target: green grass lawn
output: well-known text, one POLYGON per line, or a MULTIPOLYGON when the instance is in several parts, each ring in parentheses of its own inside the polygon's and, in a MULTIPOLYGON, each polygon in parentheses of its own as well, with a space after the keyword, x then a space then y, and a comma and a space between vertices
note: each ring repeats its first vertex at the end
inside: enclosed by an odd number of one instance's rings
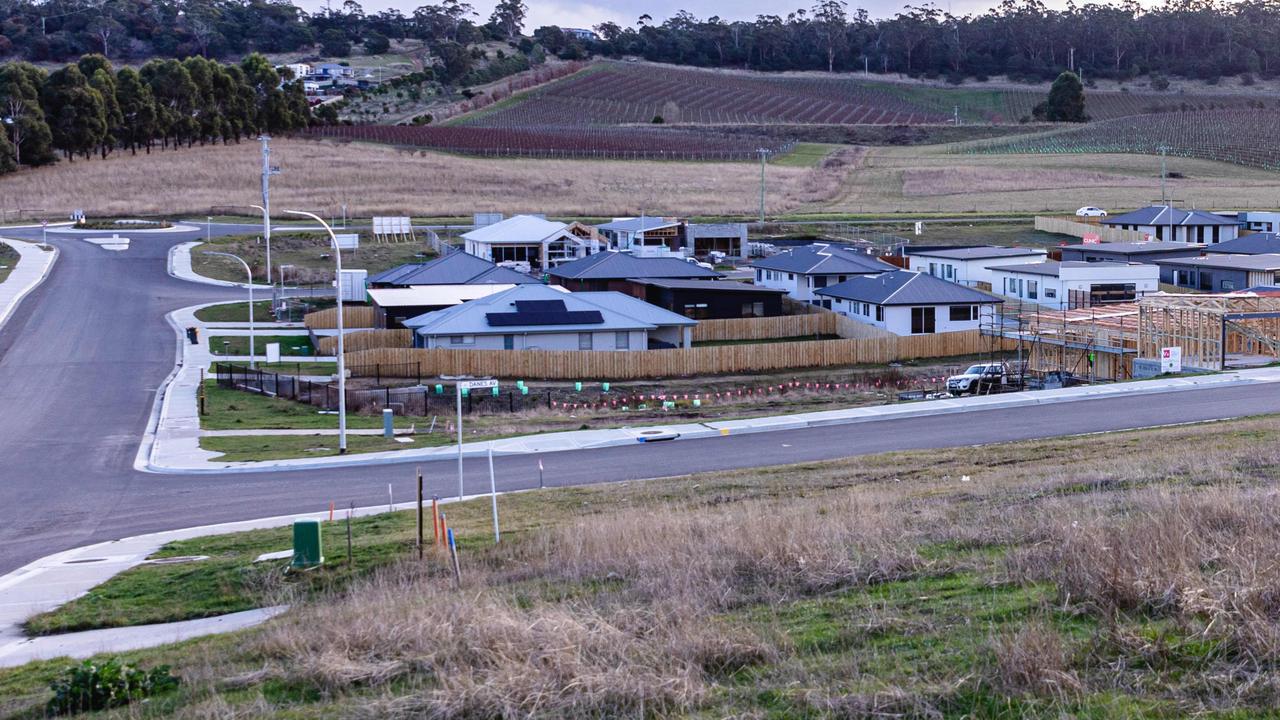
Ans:
MULTIPOLYGON (((273 282, 279 282, 279 266, 292 265, 286 272, 286 283, 304 285, 332 281, 335 265, 328 235, 308 232, 273 233, 272 248, 273 282)), ((265 244, 259 241, 259 234, 221 237, 192 248, 192 270, 207 277, 243 283, 246 278, 243 266, 231 258, 205 255, 205 251, 224 252, 240 256, 253 267, 255 280, 262 282, 265 268, 265 244)), ((417 242, 375 243, 368 229, 361 233, 360 249, 343 252, 343 266, 367 269, 371 275, 405 263, 424 262, 434 257, 420 238, 417 242)), ((335 228, 335 233, 349 232, 339 228, 335 228)))
MULTIPOLYGON (((239 303, 224 303, 203 308, 195 312, 195 318, 205 323, 249 322, 248 301, 239 303)), ((254 322, 270 322, 272 318, 272 305, 270 300, 254 302, 254 322)))
MULTIPOLYGON (((336 362, 294 362, 282 361, 277 363, 257 362, 255 367, 259 370, 283 374, 319 376, 336 374, 336 362)), ((235 362, 230 364, 240 367, 248 368, 248 362, 235 362)))
POLYGON ((13 269, 15 269, 21 257, 16 250, 6 243, 0 242, 0 282, 4 282, 9 276, 13 269))
POLYGON ((768 164, 786 167, 810 167, 815 166, 834 151, 842 147, 836 144, 818 143, 797 143, 790 152, 782 154, 770 159, 768 164))
MULTIPOLYGON (((266 429, 338 429, 338 419, 335 414, 320 414, 316 406, 218 386, 216 380, 205 380, 205 414, 201 419, 202 428, 212 430, 266 429)), ((374 429, 382 427, 382 418, 353 414, 348 416, 348 426, 352 428, 374 429)), ((405 418, 404 423, 412 421, 405 418)))
MULTIPOLYGON (((254 340, 255 353, 260 356, 265 356, 267 343, 279 343, 281 356, 301 356, 306 357, 315 356, 317 352, 307 335, 255 335, 254 340)), ((213 335, 208 338, 210 350, 214 355, 248 356, 249 352, 249 336, 227 336, 213 335)))
MULTIPOLYGON (((267 461, 285 459, 338 456, 338 435, 318 435, 308 436, 288 435, 284 436, 238 436, 206 437, 200 438, 200 447, 206 450, 222 453, 214 462, 267 461)), ((415 435, 407 444, 379 436, 349 435, 347 450, 352 454, 402 450, 451 444, 452 439, 443 432, 430 435, 415 435)))

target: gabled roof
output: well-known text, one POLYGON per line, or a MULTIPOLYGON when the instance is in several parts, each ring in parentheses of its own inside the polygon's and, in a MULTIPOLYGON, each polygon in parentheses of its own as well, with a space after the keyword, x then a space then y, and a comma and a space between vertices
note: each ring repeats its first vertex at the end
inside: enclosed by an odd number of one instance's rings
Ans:
POLYGON ((1169 226, 1209 226, 1218 225, 1227 226, 1240 224, 1239 221, 1201 210, 1185 211, 1163 205, 1155 205, 1121 215, 1104 218, 1101 223, 1107 225, 1169 226))
POLYGON ((664 228, 678 225, 679 221, 673 221, 658 217, 642 217, 640 218, 621 218, 596 226, 600 230, 635 232, 639 232, 664 228))
POLYGON ((500 267, 490 261, 462 252, 454 252, 426 263, 414 263, 402 265, 375 275, 368 280, 369 285, 387 285, 404 287, 424 285, 520 284, 538 283, 537 279, 511 269, 500 267))
POLYGON ((1274 233, 1259 232, 1205 247, 1206 253, 1221 254, 1246 254, 1251 255, 1280 253, 1280 234, 1274 233))
POLYGON ((643 278, 669 278, 700 279, 721 278, 721 274, 687 261, 670 257, 648 258, 636 257, 628 253, 605 251, 558 265, 548 271, 549 275, 566 279, 595 280, 643 278))
POLYGON ((464 233, 462 237, 468 240, 491 244, 536 244, 566 231, 568 226, 563 223, 551 221, 531 215, 517 215, 510 218, 464 233))
POLYGON ((474 335, 520 333, 595 331, 652 330, 661 326, 694 326, 697 322, 619 292, 568 293, 558 288, 541 285, 523 285, 449 308, 424 314, 403 323, 422 335, 474 335), (549 302, 557 303, 553 310, 549 302))
POLYGON ((397 307, 416 307, 451 306, 510 289, 516 286, 507 284, 476 284, 472 285, 421 285, 409 287, 381 288, 369 288, 367 292, 374 305, 386 308, 397 307))
POLYGON ((810 245, 790 249, 752 263, 750 267, 801 274, 859 274, 882 273, 896 268, 870 255, 836 246, 820 245, 810 245))
POLYGON ((1042 249, 1017 247, 985 246, 976 246, 963 248, 952 248, 936 250, 931 250, 927 248, 913 248, 910 254, 914 256, 930 257, 959 260, 973 260, 1014 257, 1046 256, 1047 252, 1042 249))
POLYGON ((789 291, 779 288, 769 288, 742 282, 718 280, 698 280, 651 278, 642 279, 630 278, 631 282, 647 286, 669 289, 694 290, 713 292, 762 293, 783 295, 789 291))
POLYGON ((1263 272, 1280 270, 1280 254, 1257 254, 1253 255, 1239 254, 1215 254, 1201 257, 1172 258, 1156 261, 1161 265, 1173 265, 1211 268, 1216 269, 1263 272))
POLYGON ((1151 242, 1114 243, 1076 244, 1066 246, 1062 249, 1084 250, 1091 253, 1100 254, 1131 255, 1175 251, 1198 251, 1207 247, 1202 244, 1167 241, 1153 241, 1151 242))
POLYGON ((926 273, 903 270, 896 270, 875 275, 862 275, 823 289, 817 290, 815 294, 878 305, 933 305, 1001 303, 1001 299, 985 293, 934 277, 926 273))
POLYGON ((994 271, 1059 277, 1061 268, 1064 264, 1069 267, 1075 265, 1084 265, 1089 263, 1079 262, 1072 262, 1064 263, 1050 260, 1045 262, 1035 263, 1027 263, 993 266, 988 269, 994 271))

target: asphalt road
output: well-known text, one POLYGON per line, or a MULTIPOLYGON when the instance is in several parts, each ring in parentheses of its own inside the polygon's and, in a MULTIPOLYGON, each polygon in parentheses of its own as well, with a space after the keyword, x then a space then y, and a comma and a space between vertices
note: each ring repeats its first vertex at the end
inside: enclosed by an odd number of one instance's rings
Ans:
MULTIPOLYGON (((135 235, 130 250, 114 254, 74 239, 54 239, 62 254, 48 280, 26 299, 0 334, 0 574, 49 553, 92 542, 193 525, 323 509, 328 503, 370 505, 386 502, 389 482, 398 501, 411 497, 415 468, 422 467, 432 492, 445 497, 457 491, 453 461, 302 471, 187 476, 138 473, 131 467, 159 385, 172 369, 176 337, 162 316, 168 311, 200 302, 242 298, 242 291, 182 282, 166 275, 167 248, 194 235, 135 235)), ((955 415, 549 454, 543 457, 548 485, 610 482, 706 471, 829 459, 894 450, 948 447, 1269 413, 1280 410, 1280 386, 1266 386, 1139 396, 955 415)), ((528 455, 496 458, 500 489, 536 487, 537 459, 528 455)), ((467 461, 468 493, 488 489, 483 460, 467 461)), ((37 231, 5 231, 6 235, 39 239, 37 231)))

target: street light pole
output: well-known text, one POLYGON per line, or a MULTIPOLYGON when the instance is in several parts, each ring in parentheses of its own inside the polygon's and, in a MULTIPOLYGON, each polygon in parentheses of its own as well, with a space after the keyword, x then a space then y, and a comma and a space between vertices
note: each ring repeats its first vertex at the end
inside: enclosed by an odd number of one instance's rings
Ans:
POLYGON ((331 239, 336 264, 337 330, 337 361, 339 392, 339 454, 345 454, 347 450, 347 438, 344 343, 344 323, 341 251, 337 240, 330 226, 321 218, 311 212, 287 210, 286 213, 310 218, 320 223, 331 239))
POLYGON ((234 259, 242 265, 246 271, 249 302, 248 306, 249 320, 249 365, 251 369, 256 368, 254 312, 253 279, 250 267, 247 262, 240 257, 230 253, 210 251, 202 251, 206 255, 226 257, 234 259))

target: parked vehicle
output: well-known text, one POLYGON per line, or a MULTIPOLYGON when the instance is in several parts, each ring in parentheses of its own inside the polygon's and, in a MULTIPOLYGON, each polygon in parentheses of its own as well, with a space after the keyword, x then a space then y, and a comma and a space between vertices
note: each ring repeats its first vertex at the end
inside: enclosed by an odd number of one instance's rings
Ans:
POLYGON ((1077 209, 1076 216, 1081 217, 1106 217, 1108 213, 1104 210, 1096 207, 1088 206, 1077 209))
POLYGON ((1028 380, 1028 389, 1057 389, 1082 385, 1085 381, 1074 374, 1066 371, 1049 371, 1033 381, 1028 380))
POLYGON ((1008 365, 1002 362, 991 362, 971 365, 961 374, 948 377, 946 385, 947 390, 953 397, 968 394, 986 394, 1016 389, 1011 379, 1012 374, 1008 365))

